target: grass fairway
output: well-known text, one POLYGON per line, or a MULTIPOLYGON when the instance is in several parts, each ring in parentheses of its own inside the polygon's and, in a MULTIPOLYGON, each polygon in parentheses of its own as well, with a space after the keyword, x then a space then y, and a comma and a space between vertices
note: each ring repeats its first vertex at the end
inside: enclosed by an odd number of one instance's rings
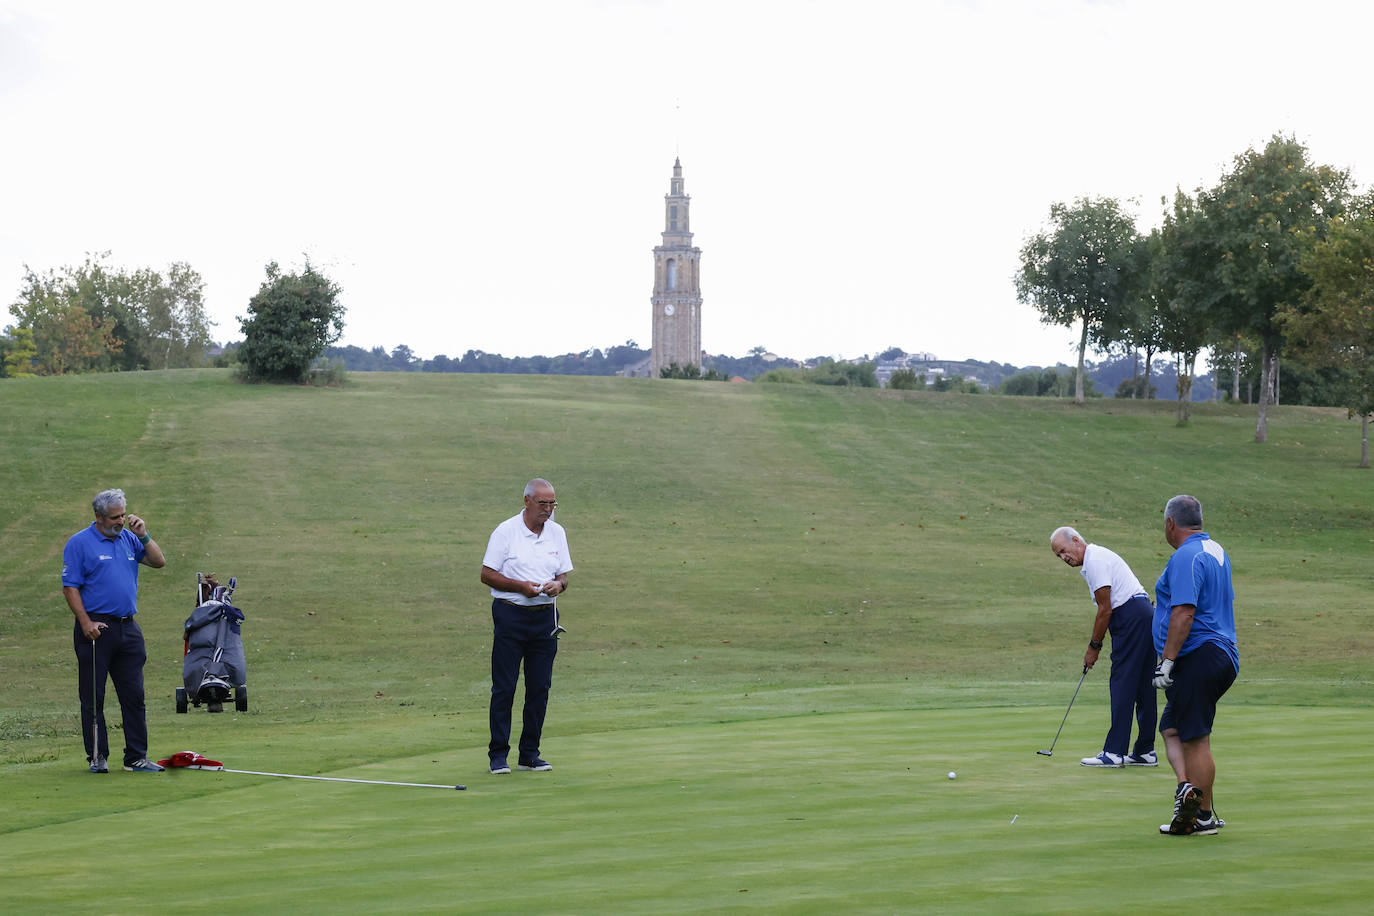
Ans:
POLYGON ((1374 806, 1367 791, 1374 738, 1374 476, 1356 469, 1358 428, 1339 411, 1276 408, 1267 446, 1254 445, 1251 410, 1204 404, 1178 429, 1169 404, 1105 401, 1086 406, 1008 398, 585 378, 355 374, 346 390, 238 386, 220 371, 12 380, 0 385, 0 475, 13 504, 0 529, 0 899, 6 912, 143 912, 173 905, 243 912, 810 913, 1153 911, 1181 903, 1223 912, 1366 912, 1374 890, 1374 806), (1093 609, 1080 577, 1050 556, 1047 533, 1063 523, 1116 550, 1151 584, 1166 560, 1160 509, 1175 492, 1196 493, 1235 566, 1243 668, 1217 719, 1219 837, 1159 838, 1173 792, 1169 769, 1098 772, 1077 766, 1106 733, 1106 659, 1088 677, 1052 759, 1043 758, 1076 682, 1093 609), (465 793, 199 772, 86 775, 78 727, 70 619, 57 580, 64 538, 89 520, 89 497, 102 486, 122 486, 169 556, 167 570, 143 570, 140 619, 148 639, 149 728, 156 755, 192 748, 240 769, 469 786, 465 793), (555 483, 575 562, 544 745, 553 773, 485 774, 490 621, 477 571, 490 528, 519 509, 519 488, 536 473, 555 483), (190 611, 196 570, 239 576, 251 705, 247 714, 174 714, 182 621, 190 611))

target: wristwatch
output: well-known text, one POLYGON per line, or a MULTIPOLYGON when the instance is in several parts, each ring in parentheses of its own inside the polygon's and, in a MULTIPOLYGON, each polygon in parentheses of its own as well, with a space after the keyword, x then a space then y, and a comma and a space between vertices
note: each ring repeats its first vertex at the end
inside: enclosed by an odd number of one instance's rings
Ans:
POLYGON ((1090 648, 1097 650, 1101 650, 1103 647, 1103 643, 1099 641, 1090 640, 1088 644, 1090 648))

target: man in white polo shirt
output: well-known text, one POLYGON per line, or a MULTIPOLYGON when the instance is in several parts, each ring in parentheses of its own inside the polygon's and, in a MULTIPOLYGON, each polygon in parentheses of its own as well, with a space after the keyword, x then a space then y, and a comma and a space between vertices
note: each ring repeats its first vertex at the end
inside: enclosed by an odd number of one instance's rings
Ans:
POLYGON ((1157 721, 1157 705, 1153 682, 1155 659, 1152 631, 1154 610, 1141 583, 1121 557, 1103 546, 1087 543, 1072 527, 1060 527, 1051 534, 1051 550, 1069 566, 1079 568, 1098 609, 1083 662, 1086 669, 1096 665, 1104 637, 1109 631, 1112 639, 1111 670, 1109 681, 1111 720, 1103 750, 1096 756, 1082 759, 1082 765, 1103 767, 1158 766, 1154 743, 1157 721), (1132 752, 1127 754, 1133 713, 1139 729, 1132 752))
POLYGON ((498 525, 491 536, 482 562, 481 582, 491 588, 494 631, 492 653, 492 689, 489 714, 490 733, 489 766, 491 774, 509 774, 510 733, 513 701, 522 665, 526 679, 522 729, 518 747, 518 769, 545 772, 553 767, 540 757, 540 743, 560 631, 555 599, 567 589, 567 574, 573 570, 564 529, 552 519, 557 505, 553 486, 540 477, 525 485, 523 511, 498 525))

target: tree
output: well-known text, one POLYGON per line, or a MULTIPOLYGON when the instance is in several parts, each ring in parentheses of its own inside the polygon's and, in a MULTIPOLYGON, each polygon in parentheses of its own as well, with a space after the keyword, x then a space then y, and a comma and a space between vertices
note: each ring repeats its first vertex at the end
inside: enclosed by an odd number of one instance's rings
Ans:
POLYGON ((415 371, 420 368, 421 360, 416 356, 411 348, 404 344, 400 344, 391 351, 390 355, 391 367, 398 371, 415 371))
POLYGON ((311 365, 327 346, 338 339, 343 329, 344 307, 337 301, 341 291, 335 283, 314 269, 308 259, 301 274, 283 274, 276 261, 266 265, 267 278, 248 305, 249 317, 240 319, 244 340, 237 352, 245 377, 255 381, 300 382, 305 379, 311 365))
POLYGON ((1294 138, 1274 135, 1261 152, 1250 149, 1235 158, 1233 168, 1214 189, 1198 192, 1198 208, 1204 213, 1217 249, 1215 280, 1221 293, 1211 307, 1214 324, 1221 333, 1256 335, 1261 345, 1261 380, 1255 442, 1267 441, 1267 409, 1274 401, 1276 363, 1285 340, 1276 316, 1281 309, 1297 306, 1311 282, 1299 264, 1306 250, 1326 236, 1328 222, 1343 211, 1349 198, 1349 172, 1310 163, 1306 148, 1294 138))
POLYGON ((1102 346, 1110 343, 1107 330, 1118 325, 1126 289, 1124 275, 1138 234, 1133 219, 1122 211, 1120 204, 1112 198, 1080 198, 1071 205, 1054 203, 1050 212, 1051 230, 1033 235, 1020 250, 1021 269, 1015 279, 1018 300, 1032 305, 1041 312, 1041 322, 1069 327, 1081 323, 1074 402, 1083 404, 1084 355, 1090 339, 1102 346))
POLYGON ((1282 305, 1275 316, 1280 332, 1288 335, 1296 353, 1312 366, 1337 368, 1345 371, 1344 401, 1352 416, 1360 416, 1362 442, 1360 468, 1369 468, 1368 425, 1374 413, 1374 192, 1356 206, 1350 219, 1333 219, 1326 237, 1304 253, 1300 267, 1312 280, 1300 302, 1282 305))
POLYGON ((33 366, 37 353, 33 338, 33 332, 31 328, 8 327, 0 338, 0 377, 27 377, 34 375, 33 366))
POLYGON ((893 371, 888 379, 887 388, 897 390, 919 390, 925 388, 925 374, 917 375, 913 369, 904 368, 893 371))
POLYGON ((166 278, 151 272, 144 279, 146 290, 144 312, 149 365, 167 368, 198 365, 212 342, 210 335, 211 323, 204 308, 203 297, 204 282, 199 273, 183 262, 174 262, 169 266, 166 278))
POLYGON ((1172 211, 1166 211, 1162 227, 1157 231, 1160 237, 1157 259, 1154 263, 1157 311, 1159 318, 1161 347, 1174 355, 1175 361, 1178 425, 1186 425, 1190 419, 1191 390, 1198 355, 1207 343, 1211 325, 1211 314, 1220 293, 1215 280, 1215 268, 1218 260, 1216 240, 1210 233, 1206 217, 1194 199, 1178 190, 1175 195, 1172 211))

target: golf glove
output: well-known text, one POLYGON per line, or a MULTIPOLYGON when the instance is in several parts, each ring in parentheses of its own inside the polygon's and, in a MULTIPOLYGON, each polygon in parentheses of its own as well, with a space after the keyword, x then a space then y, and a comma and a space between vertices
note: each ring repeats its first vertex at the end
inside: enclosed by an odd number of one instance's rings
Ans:
POLYGON ((1174 683, 1171 673, 1174 664, 1174 660, 1170 659, 1163 659, 1155 670, 1153 680, 1153 686, 1158 689, 1166 689, 1174 683))

